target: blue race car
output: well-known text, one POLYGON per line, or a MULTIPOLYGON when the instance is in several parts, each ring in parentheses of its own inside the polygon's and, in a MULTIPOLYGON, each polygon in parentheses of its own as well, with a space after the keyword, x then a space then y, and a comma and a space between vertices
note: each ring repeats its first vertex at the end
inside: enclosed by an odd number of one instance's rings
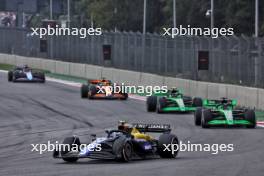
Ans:
POLYGON ((45 74, 42 72, 35 70, 34 70, 26 65, 25 65, 21 67, 16 67, 8 72, 8 81, 11 82, 36 82, 45 83, 45 74))
POLYGON ((118 129, 106 131, 106 136, 104 137, 97 138, 96 135, 92 135, 92 139, 90 144, 81 144, 79 137, 75 136, 65 138, 62 144, 63 144, 69 147, 64 150, 55 150, 53 154, 53 158, 61 158, 67 162, 75 162, 80 158, 103 159, 109 159, 122 161, 127 162, 133 159, 144 159, 148 157, 175 158, 178 152, 178 148, 175 149, 174 152, 165 149, 169 146, 173 146, 178 145, 178 139, 176 135, 169 133, 171 132, 170 125, 152 124, 129 124, 123 121, 119 122, 118 129), (145 133, 162 133, 158 139, 145 133))

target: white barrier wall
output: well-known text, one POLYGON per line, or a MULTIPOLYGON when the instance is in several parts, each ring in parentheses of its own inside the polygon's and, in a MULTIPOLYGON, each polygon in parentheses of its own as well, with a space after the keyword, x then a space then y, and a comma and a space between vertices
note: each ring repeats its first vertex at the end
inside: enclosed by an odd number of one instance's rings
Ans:
POLYGON ((41 63, 41 69, 50 71, 54 73, 56 72, 56 64, 54 64, 54 61, 50 60, 43 60, 42 58, 41 63))
POLYGON ((98 79, 102 77, 102 67, 98 66, 89 65, 85 65, 85 77, 83 78, 89 78, 98 79))
POLYGON ((157 86, 164 85, 164 77, 162 76, 152 74, 146 73, 141 73, 140 85, 145 86, 157 86))
POLYGON ((264 110, 264 89, 253 88, 227 84, 222 84, 196 81, 184 79, 170 77, 166 77, 153 74, 137 72, 112 68, 107 68, 98 66, 83 64, 71 63, 59 61, 36 58, 31 58, 20 56, 12 55, 0 54, 0 63, 3 63, 15 65, 21 65, 26 64, 32 67, 39 69, 47 70, 53 73, 68 75, 86 78, 91 78, 96 79, 104 77, 107 79, 111 79, 115 82, 124 83, 128 85, 145 85, 143 86, 150 85, 154 86, 157 85, 166 85, 170 88, 171 87, 177 87, 183 90, 185 94, 192 96, 205 98, 209 98, 216 99, 221 97, 225 97, 237 99, 240 105, 264 110))

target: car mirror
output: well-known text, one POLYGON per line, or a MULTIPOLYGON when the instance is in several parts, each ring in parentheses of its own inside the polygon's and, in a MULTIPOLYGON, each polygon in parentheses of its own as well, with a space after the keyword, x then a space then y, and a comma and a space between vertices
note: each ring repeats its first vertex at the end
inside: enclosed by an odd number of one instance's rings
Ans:
POLYGON ((91 134, 90 136, 92 137, 92 141, 96 140, 96 134, 91 134))

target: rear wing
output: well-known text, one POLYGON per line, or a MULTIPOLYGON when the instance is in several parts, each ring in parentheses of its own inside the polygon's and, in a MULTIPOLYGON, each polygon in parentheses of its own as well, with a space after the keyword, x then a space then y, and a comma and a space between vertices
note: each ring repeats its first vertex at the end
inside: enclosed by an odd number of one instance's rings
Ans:
MULTIPOLYGON (((203 105, 206 106, 215 106, 221 104, 222 104, 223 100, 219 99, 221 100, 217 99, 219 100, 211 99, 212 100, 208 99, 206 99, 203 101, 203 105)), ((238 105, 237 104, 237 101, 235 100, 228 99, 224 100, 227 101, 225 102, 234 106, 238 105)))
POLYGON ((93 84, 106 83, 111 83, 111 81, 109 80, 100 79, 98 80, 88 80, 88 83, 93 84))
POLYGON ((170 125, 168 124, 145 124, 139 123, 136 123, 132 124, 132 126, 133 127, 140 131, 141 132, 154 132, 159 133, 170 132, 171 130, 170 125))

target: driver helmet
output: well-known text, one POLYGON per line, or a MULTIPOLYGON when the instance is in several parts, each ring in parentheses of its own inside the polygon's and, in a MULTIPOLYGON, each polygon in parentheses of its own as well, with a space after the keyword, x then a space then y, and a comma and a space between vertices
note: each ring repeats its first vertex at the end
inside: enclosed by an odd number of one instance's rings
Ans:
POLYGON ((30 69, 28 65, 24 65, 24 69, 25 71, 29 71, 30 69))
POLYGON ((111 82, 105 78, 103 77, 101 81, 101 83, 105 86, 110 86, 111 84, 111 82))
POLYGON ((227 104, 228 102, 227 98, 222 98, 222 104, 227 104))
POLYGON ((174 86, 171 90, 171 95, 173 96, 177 96, 177 95, 179 92, 180 91, 176 88, 174 86))
POLYGON ((125 121, 119 121, 118 124, 118 130, 125 131, 125 132, 129 132, 131 128, 131 125, 129 124, 125 121))

